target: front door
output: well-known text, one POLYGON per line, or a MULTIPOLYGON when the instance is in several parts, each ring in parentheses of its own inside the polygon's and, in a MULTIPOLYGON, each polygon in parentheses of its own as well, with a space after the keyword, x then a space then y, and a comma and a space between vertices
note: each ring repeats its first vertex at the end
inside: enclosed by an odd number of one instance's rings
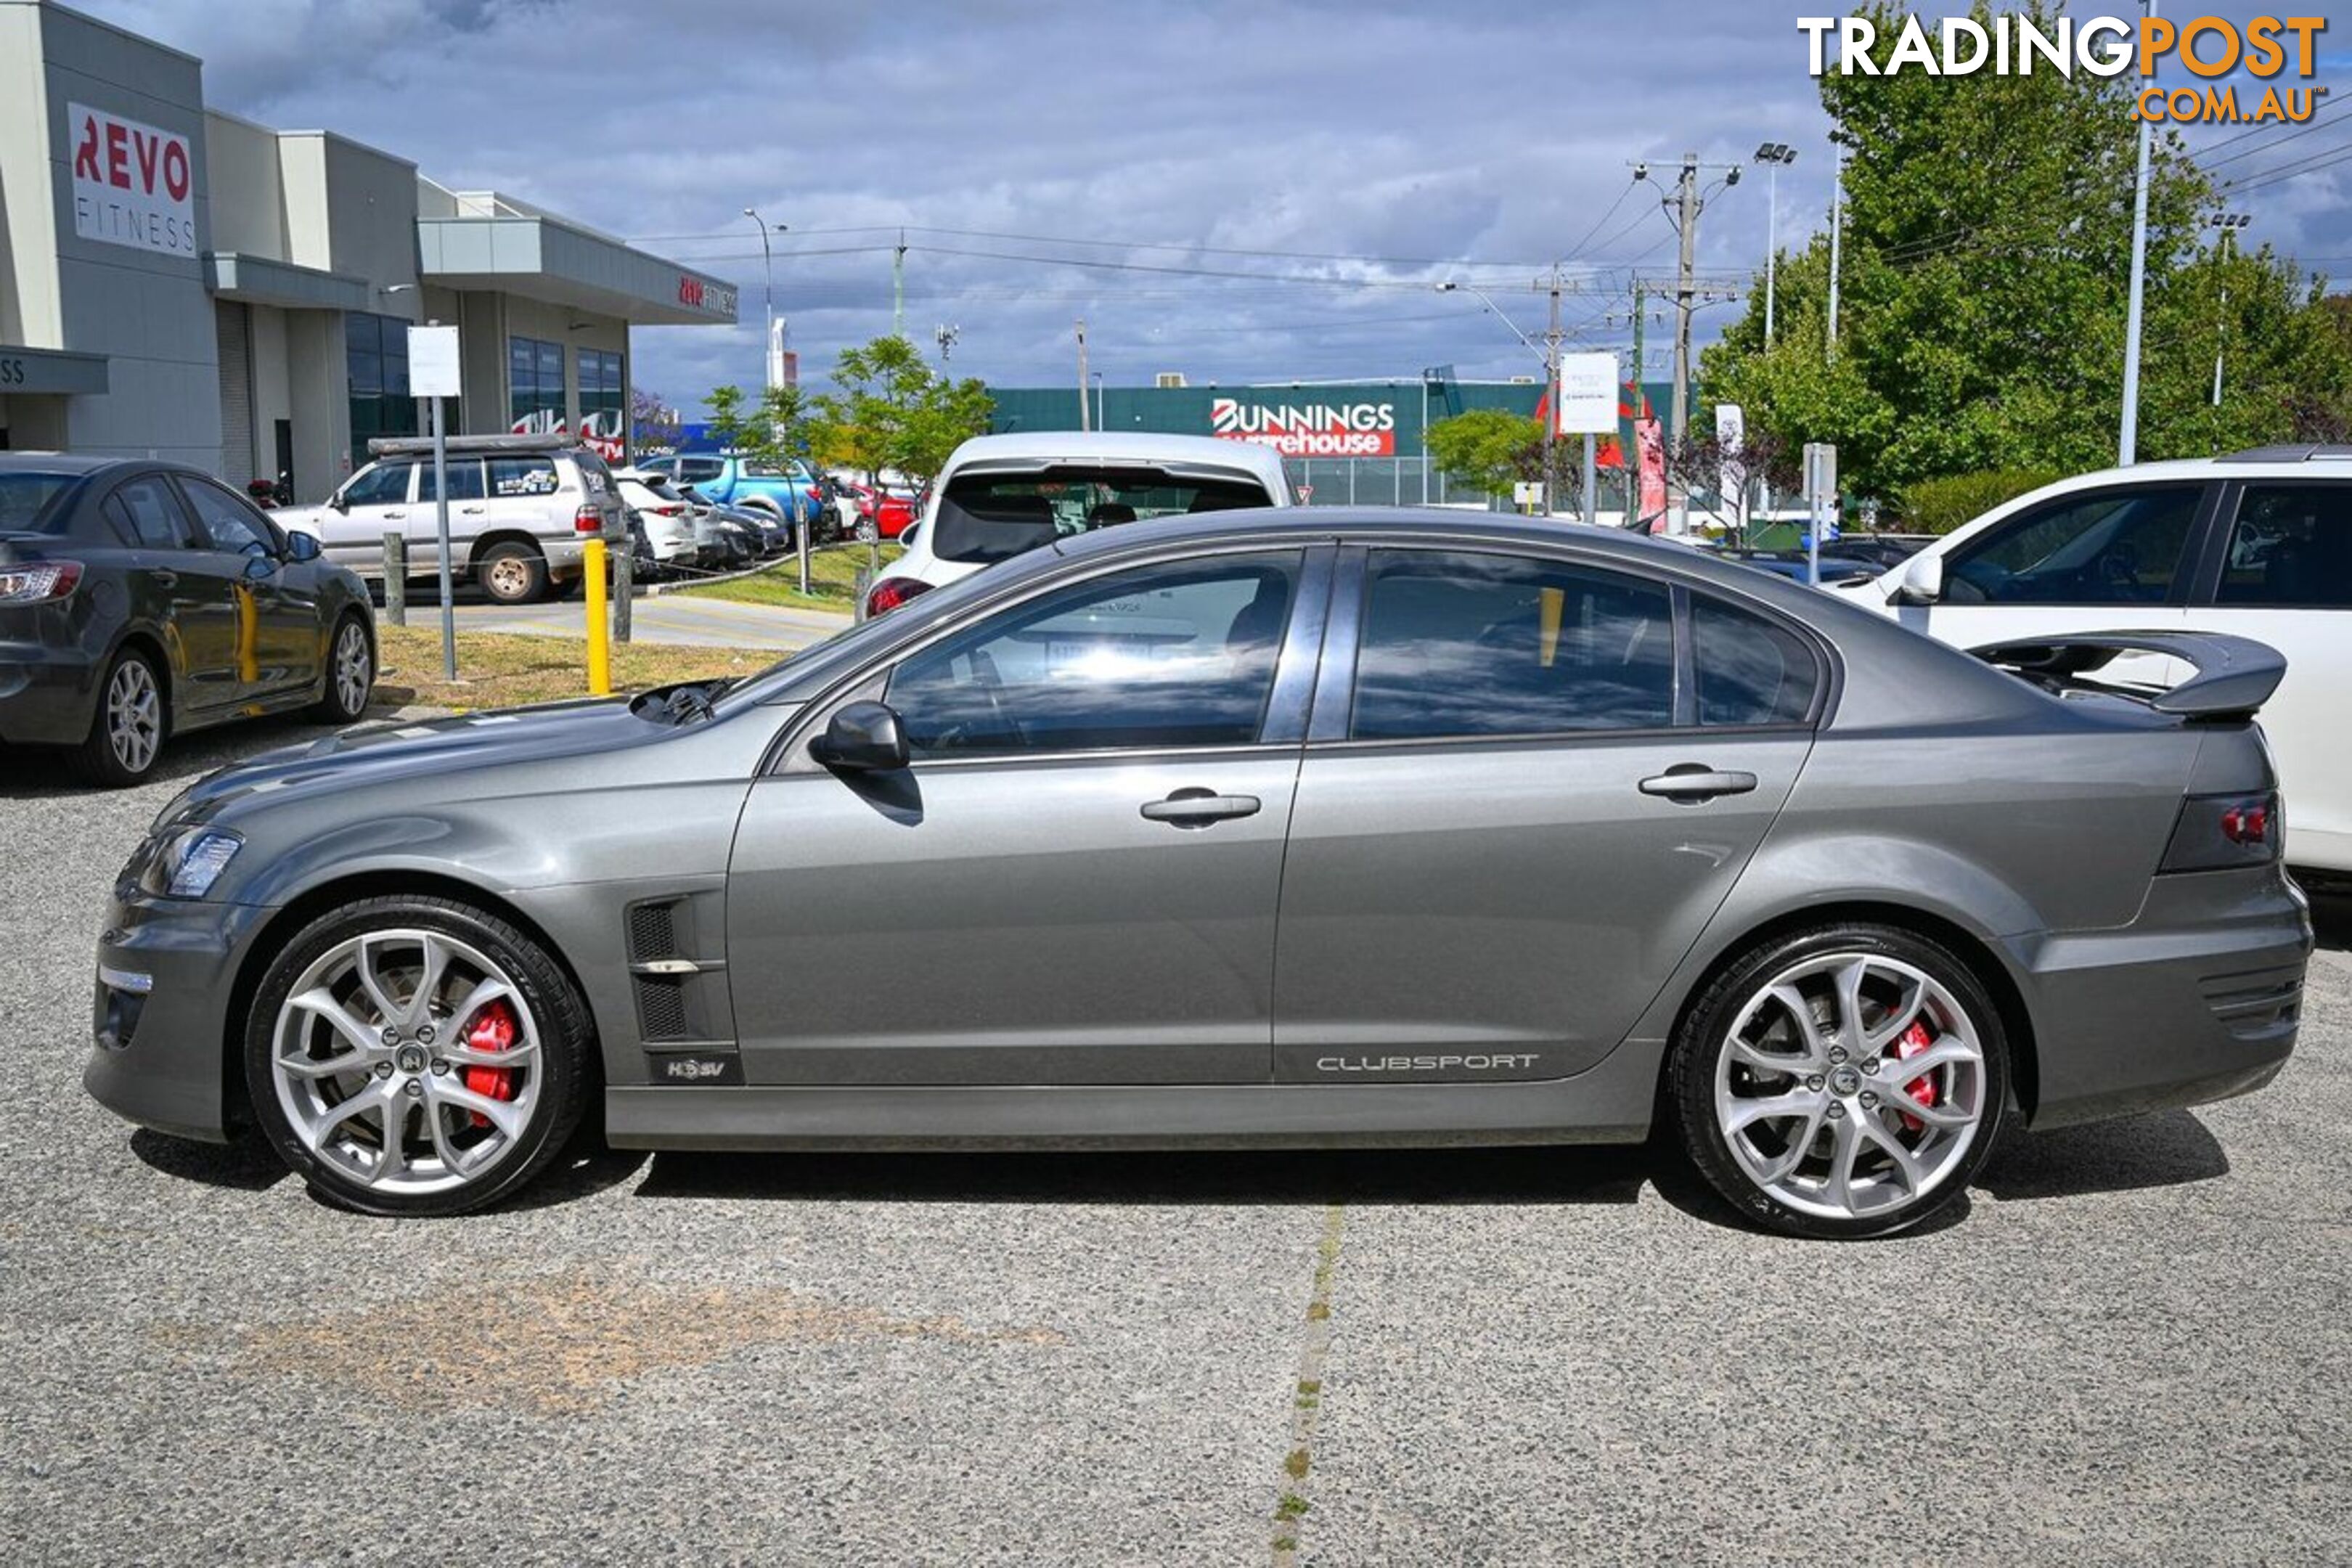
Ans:
POLYGON ((255 507, 219 485, 194 476, 181 476, 178 482, 200 532, 199 548, 208 543, 223 572, 231 574, 237 613, 236 652, 240 700, 254 701, 307 689, 319 681, 324 652, 315 573, 289 571, 282 534, 255 507))
POLYGON ((386 532, 406 536, 407 574, 413 576, 433 569, 429 554, 420 566, 418 549, 430 549, 430 541, 421 541, 410 522, 412 507, 410 498, 415 464, 397 458, 377 461, 352 477, 339 492, 340 506, 331 504, 319 517, 322 547, 329 559, 370 578, 381 576, 384 556, 383 542, 386 532))
POLYGON ((1314 650, 1307 615, 1286 644, 1293 606, 1318 602, 1298 550, 1126 568, 1034 597, 930 643, 864 687, 899 711, 915 760, 895 773, 835 773, 797 758, 754 784, 738 831, 729 891, 729 973, 748 1081, 930 1085, 1265 1082, 1269 1074, 1275 921, 1314 650))
POLYGON ((1821 656, 1809 639, 1769 615, 1634 575, 1517 552, 1376 549, 1346 566, 1296 806, 1283 891, 1276 975, 1276 1076, 1280 1081, 1360 1084, 1561 1079, 1588 1068, 1620 1044, 1721 904, 1782 805, 1809 752, 1822 679, 1821 656), (1341 668, 1349 641, 1357 643, 1352 683, 1341 668))

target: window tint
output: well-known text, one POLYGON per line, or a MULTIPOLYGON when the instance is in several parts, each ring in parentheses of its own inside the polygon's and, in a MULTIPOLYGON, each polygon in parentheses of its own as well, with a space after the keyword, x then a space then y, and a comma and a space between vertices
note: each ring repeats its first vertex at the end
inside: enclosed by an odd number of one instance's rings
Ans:
POLYGON ((2352 484, 2247 484, 2242 493, 2217 595, 2217 604, 2352 608, 2352 484))
POLYGON ((560 487, 561 479, 553 458, 545 457, 520 457, 516 458, 494 458, 487 460, 489 494, 501 498, 552 495, 560 487))
POLYGON ((911 748, 920 756, 1101 748, 1231 745, 1253 742, 1260 729, 1297 574, 1298 556, 1284 552, 1139 568, 1075 586, 997 616, 906 661, 891 678, 887 700, 901 713, 911 748))
POLYGON ((149 549, 183 549, 190 536, 184 515, 168 486, 160 479, 151 476, 129 480, 117 488, 105 504, 118 529, 127 527, 129 536, 149 549))
MULTIPOLYGON (((484 497, 482 465, 478 459, 451 459, 446 463, 450 497, 453 501, 478 500, 484 497)), ((418 463, 420 501, 434 502, 437 500, 435 468, 430 461, 418 463)))
POLYGON ((355 475, 341 492, 347 505, 394 505, 407 502, 411 464, 405 461, 388 461, 375 464, 355 475))
POLYGON ((210 481, 183 477, 180 484, 203 532, 209 535, 214 549, 232 552, 255 552, 276 554, 281 547, 270 525, 247 504, 210 481))
POLYGON ((1005 559, 1061 537, 1115 524, 1165 516, 1271 505, 1269 495, 1253 480, 1181 478, 1152 469, 1114 469, 1065 466, 1030 473, 963 473, 950 479, 940 500, 933 548, 940 559, 979 564, 1005 559))
POLYGON ((720 478, 725 470, 725 463, 720 459, 680 458, 675 460, 677 473, 683 483, 692 484, 703 482, 720 478))
POLYGON ((57 503, 79 483, 79 474, 16 470, 0 475, 0 530, 62 533, 70 520, 70 508, 57 503))
POLYGON ((1691 601, 1698 722, 1704 725, 1768 725, 1802 722, 1809 711, 1820 677, 1816 658, 1803 639, 1783 626, 1710 600, 1696 597, 1691 601))
POLYGON ((1955 552, 1947 571, 1946 600, 1955 604, 1987 603, 2118 605, 2163 603, 2170 590, 2200 498, 2200 486, 2185 485, 2151 486, 2066 498, 2014 517, 1955 552))
POLYGON ((1632 578, 1529 558, 1475 553, 1380 551, 1372 554, 1350 734, 1358 740, 1531 734, 1585 730, 1664 727, 1672 722, 1675 658, 1670 595, 1662 586, 1632 578))

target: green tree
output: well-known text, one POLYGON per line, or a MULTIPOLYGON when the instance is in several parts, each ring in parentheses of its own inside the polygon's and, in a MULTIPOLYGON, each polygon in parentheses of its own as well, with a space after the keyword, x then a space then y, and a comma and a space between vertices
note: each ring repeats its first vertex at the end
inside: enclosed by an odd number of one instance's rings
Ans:
POLYGON ((708 425, 714 438, 723 449, 778 468, 809 458, 813 435, 811 400, 798 385, 768 386, 753 395, 732 384, 714 388, 707 399, 712 414, 708 425))
POLYGON ((1450 479, 1488 497, 1507 497, 1515 482, 1542 478, 1542 427, 1538 420, 1503 409, 1483 407, 1434 422, 1428 426, 1426 440, 1432 465, 1450 479))
POLYGON ((937 374, 908 339, 891 334, 842 352, 834 376, 835 390, 813 400, 817 420, 811 437, 828 458, 876 479, 889 468, 920 482, 936 474, 959 443, 987 429, 994 404, 980 381, 951 381, 937 374))

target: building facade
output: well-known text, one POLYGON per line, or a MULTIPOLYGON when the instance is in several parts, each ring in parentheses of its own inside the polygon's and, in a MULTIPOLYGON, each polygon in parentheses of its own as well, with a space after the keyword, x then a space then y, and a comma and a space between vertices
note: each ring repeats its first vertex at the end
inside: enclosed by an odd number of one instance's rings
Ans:
POLYGON ((406 329, 429 320, 459 327, 464 393, 448 414, 452 432, 573 431, 617 457, 626 438, 631 326, 734 323, 736 287, 496 192, 453 192, 420 176, 414 163, 325 131, 275 131, 204 105, 201 61, 46 0, 0 0, 0 447, 163 457, 192 463, 236 484, 283 477, 299 500, 319 500, 364 457, 371 436, 417 433, 423 422, 407 375, 406 329))

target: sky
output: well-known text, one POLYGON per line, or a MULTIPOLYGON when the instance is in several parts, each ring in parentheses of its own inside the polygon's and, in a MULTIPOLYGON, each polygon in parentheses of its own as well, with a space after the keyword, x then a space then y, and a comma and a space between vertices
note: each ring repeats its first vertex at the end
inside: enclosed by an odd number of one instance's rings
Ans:
MULTIPOLYGON (((637 329, 633 380, 691 411, 713 384, 759 382, 764 283, 753 206, 772 225, 774 310, 787 320, 806 382, 822 383, 838 350, 893 330, 892 252, 904 228, 905 331, 936 356, 935 329, 957 328, 949 370, 1006 386, 1076 384, 1075 321, 1086 319, 1090 365, 1116 387, 1181 371, 1195 384, 1402 377, 1442 363, 1472 379, 1536 374, 1546 312, 1538 276, 1562 260, 1570 348, 1630 348, 1628 276, 1671 280, 1677 233, 1661 205, 1682 156, 1747 164, 1760 142, 1788 142, 1799 160, 1778 174, 1777 229, 1784 247, 1827 221, 1832 161, 1797 16, 1839 8, 1734 0, 1591 4, 1479 0, 79 0, 89 12, 202 57, 210 103, 281 129, 327 128, 407 158, 451 188, 495 187, 740 284, 740 326, 637 329)), ((2246 236, 2352 276, 2352 162, 2270 184, 2246 202, 2256 221, 2246 236)), ((1753 165, 1735 186, 1709 169, 1696 255, 1707 279, 1741 284, 1767 253, 1768 182, 1753 165)), ((2249 174, 2352 143, 2348 119, 2235 166, 2249 174)), ((2329 36, 2319 80, 2352 64, 2352 37, 2329 36)), ((1667 374, 1663 314, 1647 328, 1648 374, 1667 374)), ((2165 14, 2251 16, 2263 6, 2173 5, 2165 14)), ((1702 343, 1738 310, 1719 302, 1698 312, 1702 343)), ((2074 13, 2134 15, 2137 6, 2112 0, 2074 13)))

